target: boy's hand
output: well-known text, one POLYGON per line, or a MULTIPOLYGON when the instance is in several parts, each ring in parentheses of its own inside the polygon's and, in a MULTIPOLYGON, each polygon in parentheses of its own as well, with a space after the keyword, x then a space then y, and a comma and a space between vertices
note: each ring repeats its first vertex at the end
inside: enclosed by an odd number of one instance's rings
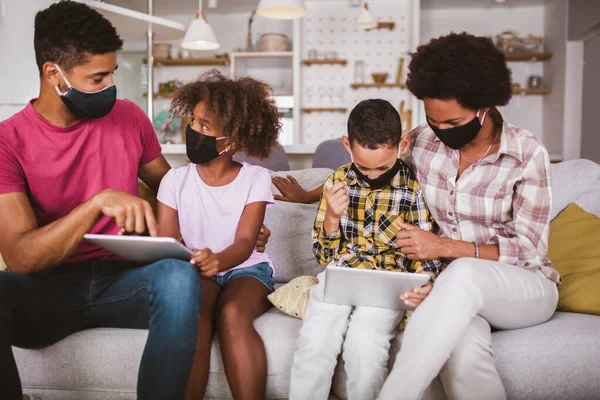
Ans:
POLYGON ((396 224, 401 228, 396 235, 396 244, 409 260, 433 260, 439 258, 447 257, 448 251, 443 238, 431 232, 419 228, 411 224, 400 222, 396 224))
POLYGON ((409 307, 413 308, 417 308, 428 295, 432 291, 433 285, 430 280, 426 285, 418 288, 413 289, 412 291, 406 292, 400 295, 400 299, 409 307))
POLYGON ((194 249, 195 255, 191 260, 190 263, 196 266, 200 269, 201 276, 207 278, 211 277, 215 275, 219 272, 219 261, 214 253, 210 249, 206 248, 201 250, 194 249))
POLYGON ((265 250, 265 248, 271 234, 270 230, 263 224, 259 232, 255 246, 255 249, 259 252, 263 253, 265 250))
POLYGON ((345 182, 341 181, 334 184, 327 192, 325 196, 326 202, 327 207, 325 217, 334 220, 339 220, 348 207, 350 200, 348 194, 348 190, 345 182))

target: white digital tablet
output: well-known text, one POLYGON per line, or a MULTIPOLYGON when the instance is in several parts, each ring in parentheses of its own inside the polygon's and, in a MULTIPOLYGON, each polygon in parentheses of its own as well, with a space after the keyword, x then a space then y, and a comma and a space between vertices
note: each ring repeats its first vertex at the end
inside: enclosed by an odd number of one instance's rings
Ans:
POLYGON ((327 266, 324 293, 324 301, 330 303, 355 306, 368 306, 382 308, 412 310, 398 298, 403 293, 425 285, 430 279, 429 275, 421 274, 389 271, 385 270, 371 270, 343 267, 327 266))
POLYGON ((195 253, 174 238, 160 237, 127 236, 115 235, 108 235, 86 234, 84 239, 113 253, 128 260, 143 262, 152 262, 172 258, 189 261, 195 253))

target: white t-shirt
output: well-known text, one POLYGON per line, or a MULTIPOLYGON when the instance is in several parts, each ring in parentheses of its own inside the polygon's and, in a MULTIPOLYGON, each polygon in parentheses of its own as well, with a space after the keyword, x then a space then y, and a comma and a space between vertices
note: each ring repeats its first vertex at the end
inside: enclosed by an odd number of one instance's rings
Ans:
MULTIPOLYGON (((166 174, 161 183, 157 197, 160 202, 178 211, 178 218, 181 235, 187 247, 199 249, 208 248, 217 253, 229 246, 234 242, 236 231, 243 212, 246 205, 255 202, 267 202, 270 207, 274 202, 269 171, 264 168, 244 163, 237 176, 232 182, 224 186, 215 187, 207 185, 197 173, 195 164, 171 170, 166 174)), ((249 259, 238 266, 229 270, 247 267, 265 262, 269 263, 273 267, 268 255, 254 250, 249 259)), ((223 275, 228 271, 223 271, 217 275, 223 275)))

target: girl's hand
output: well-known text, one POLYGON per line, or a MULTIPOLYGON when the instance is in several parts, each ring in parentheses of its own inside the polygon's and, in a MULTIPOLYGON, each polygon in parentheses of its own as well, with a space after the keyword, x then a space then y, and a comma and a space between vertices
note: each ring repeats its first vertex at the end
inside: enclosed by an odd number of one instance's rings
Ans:
POLYGON ((397 238, 396 243, 402 253, 406 255, 411 260, 432 260, 445 257, 446 247, 442 238, 431 232, 419 228, 413 225, 401 222, 396 223, 401 229, 396 236, 397 238))
POLYGON ((219 271, 219 261, 215 254, 209 249, 205 248, 206 249, 198 250, 194 249, 195 255, 191 260, 190 263, 196 266, 200 269, 202 277, 208 278, 216 275, 219 271))
POLYGON ((412 291, 406 292, 400 295, 400 299, 409 307, 413 308, 417 308, 428 295, 432 291, 433 285, 430 280, 426 285, 418 288, 413 289, 412 291))

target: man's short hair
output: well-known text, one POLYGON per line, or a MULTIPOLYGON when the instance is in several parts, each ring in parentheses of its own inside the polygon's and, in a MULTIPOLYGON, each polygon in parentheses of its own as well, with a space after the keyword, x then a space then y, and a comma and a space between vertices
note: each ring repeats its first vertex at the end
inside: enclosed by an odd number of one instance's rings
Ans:
POLYGON ((122 48, 123 42, 113 25, 97 11, 82 3, 63 0, 37 13, 35 20, 34 45, 37 65, 41 75, 44 62, 52 62, 59 65, 65 71, 70 71, 73 67, 87 63, 88 56, 118 51, 122 48))

